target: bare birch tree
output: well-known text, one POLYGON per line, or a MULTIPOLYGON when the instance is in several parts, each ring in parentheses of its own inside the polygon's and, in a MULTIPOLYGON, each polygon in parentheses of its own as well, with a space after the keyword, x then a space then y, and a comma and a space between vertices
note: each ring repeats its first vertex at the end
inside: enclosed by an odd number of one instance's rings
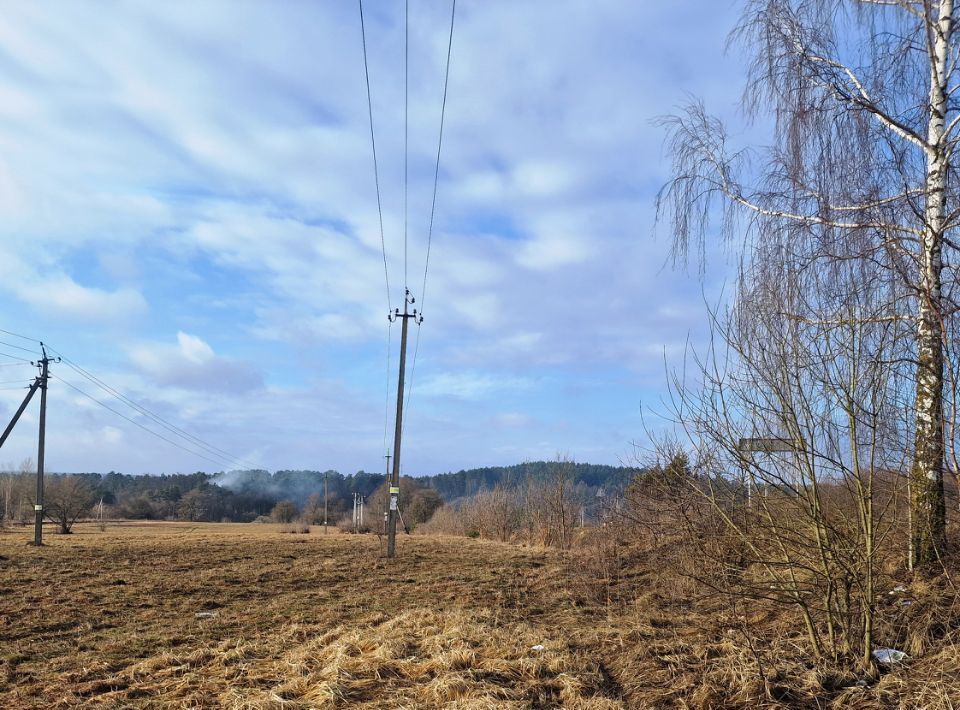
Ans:
POLYGON ((815 236, 820 255, 860 259, 877 264, 896 275, 904 288, 897 312, 907 308, 914 322, 910 359, 913 365, 912 555, 918 568, 933 568, 945 542, 944 470, 947 450, 944 411, 953 390, 946 387, 945 343, 954 308, 956 245, 953 237, 960 217, 955 152, 960 131, 960 110, 955 98, 960 47, 954 31, 956 19, 953 0, 750 0, 732 38, 745 44, 753 59, 743 106, 755 116, 769 111, 774 120, 775 142, 754 161, 755 153, 730 151, 722 124, 695 103, 682 115, 668 119, 675 176, 661 194, 657 209, 673 223, 677 256, 685 258, 691 246, 703 246, 717 197, 722 197, 722 221, 728 238, 744 225, 746 238, 777 241, 787 253, 815 236))
MULTIPOLYGON (((689 467, 670 447, 634 490, 630 505, 640 517, 650 516, 642 504, 651 494, 658 518, 687 531, 697 550, 695 576, 705 584, 737 600, 744 597, 787 605, 798 611, 814 654, 867 669, 872 665, 878 598, 883 566, 904 525, 898 520, 901 477, 893 473, 905 466, 911 427, 910 367, 902 364, 904 350, 914 334, 897 312, 899 283, 884 266, 867 260, 814 254, 806 250, 819 242, 813 229, 805 248, 788 254, 776 240, 759 241, 730 311, 715 316, 712 347, 695 358, 696 377, 690 383, 679 375, 672 382, 674 414, 682 426, 696 461, 689 467), (786 446, 755 448, 742 442, 779 441, 786 446)), ((856 254, 865 247, 854 242, 846 245, 856 254)))

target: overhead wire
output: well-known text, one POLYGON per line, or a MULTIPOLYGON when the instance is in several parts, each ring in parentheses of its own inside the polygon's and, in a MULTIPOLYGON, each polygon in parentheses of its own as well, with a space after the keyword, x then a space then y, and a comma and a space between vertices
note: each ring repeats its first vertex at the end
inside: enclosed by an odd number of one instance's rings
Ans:
POLYGON ((80 375, 105 392, 154 422, 176 436, 205 451, 211 455, 227 460, 229 465, 242 464, 252 468, 259 468, 254 464, 209 443, 172 423, 128 397, 51 347, 50 351, 60 356, 64 363, 80 375))
MULTIPOLYGON (((381 247, 387 296, 388 314, 393 311, 389 277, 388 261, 386 251, 381 191, 380 187, 378 158, 377 157, 370 77, 365 24, 363 8, 363 0, 358 0, 360 18, 365 80, 375 183, 379 224, 381 247)), ((383 449, 387 452, 387 440, 389 428, 390 398, 391 391, 390 376, 390 366, 392 342, 392 321, 388 321, 384 423, 383 449)), ((406 251, 405 253, 405 272, 406 270, 406 251)))
POLYGON ((0 333, 6 334, 26 340, 32 342, 37 343, 41 343, 41 341, 36 339, 16 333, 12 332, 8 330, 0 329, 0 333))
MULTIPOLYGON (((56 379, 90 400, 119 417, 133 424, 143 430, 173 446, 186 452, 220 466, 224 466, 224 460, 218 460, 186 447, 175 441, 160 434, 132 418, 127 416, 86 392, 70 382, 58 376, 50 375, 50 377, 56 379)), ((229 467, 230 462, 226 461, 229 467)))
POLYGON ((456 10, 456 0, 452 0, 450 27, 446 60, 445 76, 440 119, 438 143, 436 157, 430 216, 428 230, 428 235, 422 288, 420 293, 421 313, 424 306, 428 271, 429 267, 438 187, 440 162, 443 139, 443 135, 448 89, 452 50, 452 41, 456 10))
MULTIPOLYGON (((403 189, 404 230, 404 299, 408 291, 409 251, 409 28, 409 0, 405 0, 404 15, 404 181, 403 189)), ((420 310, 422 314, 429 268, 439 179, 439 171, 443 140, 443 131, 449 83, 453 33, 456 13, 456 0, 452 1, 438 141, 423 279, 420 297, 420 310)), ((376 154, 375 138, 366 36, 362 0, 359 0, 361 27, 370 128, 381 235, 381 243, 388 296, 388 308, 393 312, 390 295, 378 169, 376 154)), ((387 375, 384 424, 384 449, 387 441, 389 424, 390 372, 390 354, 392 338, 392 321, 388 330, 387 375)), ((416 319, 418 328, 404 410, 408 410, 412 394, 421 334, 420 319, 416 319)), ((403 429, 409 419, 404 418, 403 429)))
POLYGON ((384 228, 378 164, 377 158, 370 82, 365 27, 363 11, 363 0, 358 0, 359 4, 366 87, 371 141, 379 222, 380 236, 385 278, 388 308, 388 312, 393 311, 392 307, 389 280, 388 265, 385 246, 384 228))
POLYGON ((6 357, 17 361, 19 362, 14 363, 5 363, 5 366, 10 366, 28 364, 32 364, 32 361, 28 359, 6 353, 0 352, 0 356, 6 357))
MULTIPOLYGON (((416 373, 416 365, 420 342, 421 327, 421 323, 417 321, 417 332, 415 340, 414 355, 413 357, 407 391, 406 400, 404 404, 404 411, 409 414, 410 401, 412 396, 415 373, 416 373)), ((409 416, 405 416, 401 426, 401 434, 405 432, 406 426, 409 420, 409 416)))
POLYGON ((405 41, 404 45, 405 51, 404 78, 404 282, 405 294, 408 288, 408 153, 408 123, 409 93, 408 89, 409 83, 408 79, 409 75, 409 0, 405 0, 405 41))
MULTIPOLYGON (((43 345, 40 340, 4 329, 0 329, 0 333, 12 336, 27 341, 43 345)), ((0 342, 0 345, 4 345, 10 347, 36 355, 40 354, 36 348, 32 349, 8 343, 0 342)), ((19 361, 22 363, 34 364, 31 360, 1 352, 0 355, 19 361)), ((5 363, 0 366, 12 366, 19 363, 5 363)))
POLYGON ((0 341, 0 345, 33 354, 39 354, 39 350, 24 347, 3 341, 0 341))
POLYGON ((384 425, 383 448, 386 453, 390 453, 387 444, 389 428, 390 398, 391 390, 391 374, 392 326, 392 321, 388 321, 387 347, 386 358, 386 387, 384 417, 384 425))
MULTIPOLYGON (((180 438, 210 455, 205 455, 185 447, 106 405, 61 377, 50 375, 117 415, 180 449, 218 465, 234 466, 239 463, 258 469, 256 465, 208 443, 149 410, 109 385, 52 347, 47 345, 48 350, 57 356, 74 371, 110 395, 161 426, 180 438)), ((1 328, 1 333, 39 344, 39 340, 1 328)), ((2 363, 0 367, 28 364, 32 364, 30 361, 0 352, 1 355, 23 361, 18 363, 2 363)), ((0 388, 0 390, 22 389, 21 387, 11 388, 0 388)), ((11 344, 6 345, 25 350, 11 344)), ((0 385, 9 384, 1 381, 0 385)))
MULTIPOLYGON (((456 12, 456 0, 452 0, 449 32, 439 130, 435 166, 433 187, 423 279, 420 297, 420 310, 422 315, 424 307, 428 272, 429 267, 439 179, 439 171, 443 139, 443 132, 447 99, 452 51, 452 43, 456 12)), ((417 331, 408 390, 404 408, 408 411, 412 395, 421 335, 421 323, 419 318, 417 324, 417 331)), ((402 428, 406 426, 409 417, 405 417, 402 428)))

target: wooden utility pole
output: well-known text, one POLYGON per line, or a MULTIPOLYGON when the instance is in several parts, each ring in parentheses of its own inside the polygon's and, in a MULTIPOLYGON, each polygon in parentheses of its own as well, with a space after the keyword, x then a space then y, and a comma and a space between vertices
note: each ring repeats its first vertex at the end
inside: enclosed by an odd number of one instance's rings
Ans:
POLYGON ((408 306, 416 301, 406 289, 404 303, 404 309, 402 315, 397 308, 390 317, 390 320, 402 319, 401 339, 401 348, 399 366, 393 461, 393 467, 389 490, 387 558, 395 558, 395 545, 398 508, 401 442, 405 367, 408 327, 408 321, 411 317, 419 324, 422 320, 415 308, 412 313, 408 313, 408 306))
POLYGON ((44 511, 44 471, 46 404, 50 357, 48 358, 44 344, 40 343, 44 358, 40 359, 41 374, 39 380, 39 385, 41 397, 39 426, 38 449, 37 481, 35 511, 35 535, 33 545, 42 546, 42 527, 44 511))
POLYGON ((328 527, 328 473, 326 470, 324 473, 324 534, 327 534, 328 530, 327 525, 328 527))

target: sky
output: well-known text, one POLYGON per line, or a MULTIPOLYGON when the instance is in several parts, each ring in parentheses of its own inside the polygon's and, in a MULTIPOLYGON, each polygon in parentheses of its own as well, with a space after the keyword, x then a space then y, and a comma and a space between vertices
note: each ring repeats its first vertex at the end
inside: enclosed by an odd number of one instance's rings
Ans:
MULTIPOLYGON (((380 471, 391 449, 400 327, 387 322, 388 307, 401 307, 406 282, 425 318, 410 334, 402 472, 414 475, 567 456, 586 463, 628 462, 666 392, 666 372, 706 330, 705 301, 721 290, 724 268, 672 269, 668 225, 655 226, 655 194, 670 176, 664 129, 655 122, 697 96, 738 130, 737 104, 744 78, 741 55, 725 46, 738 14, 736 3, 690 0, 662 3, 627 0, 458 0, 430 258, 423 289, 450 13, 447 0, 410 0, 406 214, 404 218, 404 6, 400 1, 368 0, 364 7, 389 290, 384 275, 358 5, 350 0, 125 1, 104 5, 98 2, 6 3, 0 31, 0 330, 0 420, 12 417, 32 377, 41 339, 69 360, 50 365, 46 470, 148 473, 245 468, 380 471)), ((36 455, 38 407, 35 399, 0 452, 4 466, 36 455)))

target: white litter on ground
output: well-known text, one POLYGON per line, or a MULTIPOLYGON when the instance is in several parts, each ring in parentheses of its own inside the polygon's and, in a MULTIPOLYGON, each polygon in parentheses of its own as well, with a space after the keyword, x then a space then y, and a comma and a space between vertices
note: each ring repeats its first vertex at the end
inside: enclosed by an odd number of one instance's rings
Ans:
POLYGON ((905 652, 896 649, 888 648, 880 648, 873 651, 872 654, 878 663, 885 665, 893 665, 901 662, 909 658, 905 652))

